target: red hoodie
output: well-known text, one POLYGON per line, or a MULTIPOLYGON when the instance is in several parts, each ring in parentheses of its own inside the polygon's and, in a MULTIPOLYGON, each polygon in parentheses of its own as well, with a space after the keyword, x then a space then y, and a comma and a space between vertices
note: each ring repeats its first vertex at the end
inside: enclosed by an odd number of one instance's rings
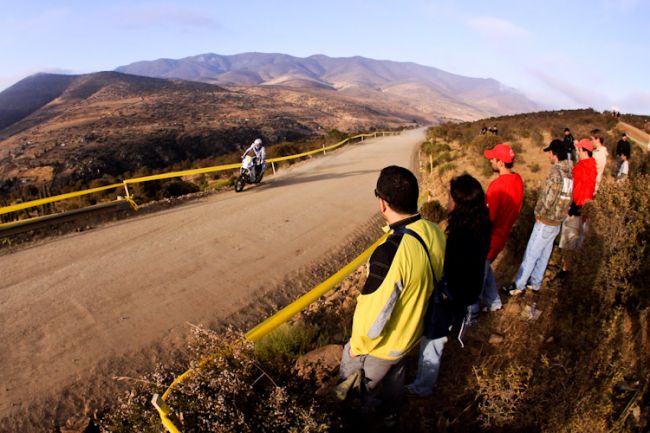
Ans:
POLYGON ((580 161, 573 167, 573 200, 577 206, 581 206, 593 199, 595 192, 597 173, 596 160, 591 157, 580 161))
POLYGON ((490 249, 487 257, 490 261, 494 260, 504 247, 509 236, 512 227, 516 221, 522 207, 524 191, 524 185, 522 179, 519 174, 514 173, 499 175, 488 187, 486 194, 486 200, 489 211, 490 220, 492 224, 490 249))

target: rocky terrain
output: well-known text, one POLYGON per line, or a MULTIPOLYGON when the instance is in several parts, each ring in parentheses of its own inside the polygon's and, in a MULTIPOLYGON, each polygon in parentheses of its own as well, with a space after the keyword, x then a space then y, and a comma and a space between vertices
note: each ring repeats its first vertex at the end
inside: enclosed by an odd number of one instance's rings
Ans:
POLYGON ((95 179, 124 176, 145 168, 156 170, 236 151, 259 136, 269 144, 314 138, 336 127, 349 131, 400 126, 413 121, 413 113, 377 109, 354 100, 328 91, 273 88, 243 88, 227 90, 212 84, 142 77, 113 72, 101 72, 73 77, 45 74, 29 77, 0 94, 0 113, 7 113, 6 107, 21 107, 7 115, 0 114, 0 124, 7 125, 0 132, 0 181, 7 191, 17 183, 38 185, 47 184, 54 190, 86 186, 95 179))

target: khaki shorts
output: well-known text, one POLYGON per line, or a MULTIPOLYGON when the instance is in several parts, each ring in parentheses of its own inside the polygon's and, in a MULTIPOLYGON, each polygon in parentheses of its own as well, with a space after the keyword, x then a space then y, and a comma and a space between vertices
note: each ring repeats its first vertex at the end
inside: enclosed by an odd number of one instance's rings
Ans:
POLYGON ((582 219, 580 216, 568 216, 562 223, 561 233, 559 247, 566 250, 576 250, 581 246, 584 233, 584 229, 582 219))

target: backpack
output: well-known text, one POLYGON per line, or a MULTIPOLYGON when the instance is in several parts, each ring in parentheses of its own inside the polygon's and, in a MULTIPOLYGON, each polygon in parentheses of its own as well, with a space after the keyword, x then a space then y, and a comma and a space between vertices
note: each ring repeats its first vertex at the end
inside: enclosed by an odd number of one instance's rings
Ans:
POLYGON ((405 227, 396 227, 393 233, 412 236, 422 245, 429 260, 433 278, 433 291, 429 303, 425 317, 425 334, 427 338, 438 338, 449 335, 451 330, 454 326, 458 328, 458 333, 457 338, 461 346, 464 347, 462 339, 471 320, 471 314, 468 309, 462 311, 458 310, 457 306, 454 302, 455 296, 443 276, 440 282, 437 280, 427 245, 421 237, 414 231, 405 227))

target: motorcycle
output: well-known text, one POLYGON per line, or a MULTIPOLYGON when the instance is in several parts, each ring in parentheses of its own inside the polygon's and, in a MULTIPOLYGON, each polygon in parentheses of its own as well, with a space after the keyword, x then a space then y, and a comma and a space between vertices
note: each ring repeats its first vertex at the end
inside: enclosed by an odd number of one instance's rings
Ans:
POLYGON ((234 187, 236 192, 241 192, 246 184, 256 184, 262 181, 264 173, 263 165, 256 166, 256 158, 246 155, 242 161, 242 165, 240 169, 240 176, 235 181, 234 187))

